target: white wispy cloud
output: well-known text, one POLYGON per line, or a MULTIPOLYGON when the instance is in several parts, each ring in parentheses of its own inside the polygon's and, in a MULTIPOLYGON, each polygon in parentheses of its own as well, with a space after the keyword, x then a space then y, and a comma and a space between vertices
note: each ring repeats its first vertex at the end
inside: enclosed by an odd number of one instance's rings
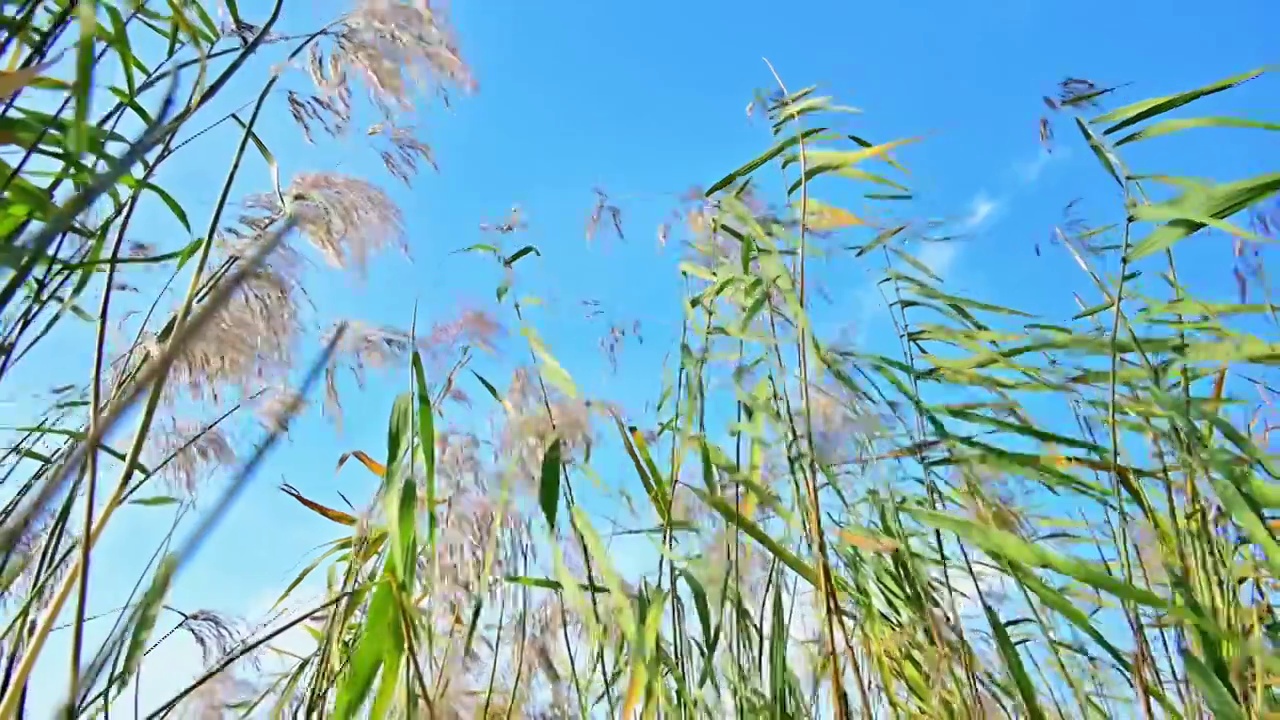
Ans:
POLYGON ((966 231, 975 230, 984 226, 997 217, 1003 209, 1005 203, 1003 199, 990 197, 986 192, 982 191, 975 195, 970 203, 968 212, 960 223, 961 228, 966 231))
POLYGON ((1070 146, 1063 146, 1056 148, 1052 153, 1042 147, 1035 157, 1030 160, 1014 163, 1014 172, 1024 185, 1035 183, 1051 164, 1064 161, 1071 156, 1070 146))
MULTIPOLYGON (((960 243, 953 241, 922 241, 905 248, 934 275, 944 280, 954 272, 961 258, 962 248, 960 243)), ((864 284, 854 295, 854 303, 857 309, 854 319, 856 342, 861 345, 878 319, 884 317, 886 302, 881 287, 872 279, 864 284)), ((1003 208, 1003 202, 990 196, 985 191, 977 193, 971 201, 967 214, 956 223, 962 233, 972 232, 986 226, 999 216, 1003 208)))
POLYGON ((925 242, 916 254, 916 258, 934 274, 939 277, 945 279, 959 258, 961 248, 959 243, 952 241, 939 241, 937 242, 925 242))
MULTIPOLYGON (((1010 163, 1015 181, 1004 180, 1002 192, 993 194, 984 189, 976 193, 970 200, 964 214, 952 222, 951 228, 964 235, 990 229, 1001 219, 1016 196, 1040 180, 1051 167, 1070 158, 1069 148, 1059 147, 1051 153, 1040 147, 1034 157, 1010 163)), ((954 274, 962 259, 964 246, 957 242, 922 242, 911 249, 915 257, 937 276, 944 279, 954 274)), ((864 342, 871 325, 884 316, 885 300, 873 279, 854 293, 853 301, 857 309, 854 317, 858 344, 864 342)))

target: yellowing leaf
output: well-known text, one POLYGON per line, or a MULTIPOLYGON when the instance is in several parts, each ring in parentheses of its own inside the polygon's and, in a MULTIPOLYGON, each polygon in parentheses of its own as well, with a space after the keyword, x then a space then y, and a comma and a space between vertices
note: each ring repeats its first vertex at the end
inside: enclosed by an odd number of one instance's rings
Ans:
POLYGON ((539 365, 543 379, 571 398, 578 398, 578 393, 570 375, 560 364, 556 358, 548 351, 536 331, 530 327, 523 327, 521 332, 540 361, 539 365))
POLYGON ((1215 401, 1221 399, 1224 389, 1225 381, 1227 373, 1227 367, 1223 366, 1216 375, 1213 387, 1212 397, 1215 401))
POLYGON ((20 41, 15 41, 8 61, 5 68, 5 72, 12 72, 16 70, 20 62, 22 54, 29 49, 20 41))
MULTIPOLYGON (((1050 455, 1046 459, 1059 469, 1066 469, 1072 467, 1081 467, 1103 473, 1111 472, 1112 468, 1111 463, 1094 459, 1059 455, 1050 455)), ((1132 482, 1134 475, 1133 468, 1117 464, 1115 471, 1123 479, 1132 482)))
POLYGON ((816 200, 810 199, 807 204, 805 221, 809 228, 820 231, 826 231, 855 226, 865 225, 866 223, 852 213, 844 209, 826 204, 816 200))
POLYGON ((356 518, 350 514, 327 507, 304 497, 298 490, 286 484, 281 486, 281 490, 312 511, 333 522, 347 526, 354 526, 357 522, 356 518))
POLYGON ((354 457, 372 473, 378 477, 384 477, 386 473, 386 467, 382 464, 374 460, 363 451, 357 450, 351 452, 342 454, 338 461, 336 470, 340 470, 347 460, 354 457))
POLYGON ((633 662, 633 666, 624 697, 623 706, 621 717, 626 718, 634 717, 638 705, 646 682, 646 669, 637 657, 633 662))
MULTIPOLYGON (((919 137, 913 137, 888 142, 854 151, 813 150, 806 153, 806 161, 812 165, 824 165, 847 166, 859 163, 866 160, 880 157, 901 146, 919 141, 919 137)), ((784 168, 799 159, 798 154, 787 158, 784 162, 784 168)))
POLYGON ((7 99, 25 87, 37 80, 41 73, 50 68, 58 60, 56 58, 47 62, 34 65, 12 71, 0 71, 0 100, 7 99))
POLYGON ((868 552, 887 553, 897 550, 900 546, 898 542, 890 538, 882 536, 874 536, 870 534, 844 529, 840 529, 837 534, 842 541, 851 546, 868 552))

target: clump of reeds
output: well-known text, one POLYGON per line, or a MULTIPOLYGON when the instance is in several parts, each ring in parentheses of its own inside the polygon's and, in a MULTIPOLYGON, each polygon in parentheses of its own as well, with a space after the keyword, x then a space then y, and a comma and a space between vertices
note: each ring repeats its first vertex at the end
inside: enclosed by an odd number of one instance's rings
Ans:
MULTIPOLYGON (((285 52, 237 132, 238 144, 204 232, 182 248, 131 235, 135 215, 155 206, 190 226, 186 197, 142 205, 161 165, 206 131, 200 112, 228 83, 200 84, 191 103, 160 102, 133 141, 105 140, 88 123, 116 134, 172 73, 130 79, 100 119, 73 95, 28 138, 5 184, 7 275, 0 293, 0 382, 8 388, 69 317, 85 320, 86 375, 57 383, 50 412, 15 431, 0 460, 11 493, 4 506, 0 717, 16 717, 30 705, 32 672, 54 630, 71 633, 65 713, 74 718, 123 713, 154 648, 180 632, 196 642, 205 672, 152 713, 220 717, 230 711, 316 717, 630 717, 1265 718, 1280 710, 1274 689, 1277 473, 1269 440, 1271 339, 1275 320, 1258 240, 1276 235, 1274 175, 1217 184, 1127 167, 1128 146, 1156 137, 1266 124, 1166 115, 1262 73, 1108 110, 1120 88, 1068 77, 1045 100, 1039 135, 1050 151, 1078 133, 1124 201, 1113 224, 1088 222, 1075 202, 1034 257, 1080 270, 1075 312, 1048 318, 959 295, 916 257, 908 239, 946 229, 912 217, 900 154, 910 140, 870 141, 840 126, 841 107, 810 89, 761 92, 750 109, 768 120, 773 143, 761 157, 679 200, 658 241, 685 247, 679 343, 645 413, 584 392, 535 330, 513 268, 540 259, 539 247, 506 248, 529 224, 521 209, 481 227, 491 241, 472 247, 502 271, 493 304, 392 326, 314 316, 305 292, 310 271, 365 273, 379 252, 408 249, 405 214, 375 181, 329 171, 306 171, 239 200, 235 221, 223 221, 246 151, 274 160, 255 132, 274 109, 288 113, 311 142, 344 137, 368 104, 376 116, 363 135, 392 177, 408 183, 434 156, 407 118, 424 93, 476 87, 438 4, 363 0, 337 21, 303 38, 278 34, 279 4, 264 18, 243 18, 231 3, 222 29, 182 2, 144 17, 169 29, 175 50, 147 67, 201 63, 226 49, 232 78, 253 53, 285 52), (339 464, 375 478, 366 497, 315 498, 286 483, 283 493, 333 526, 336 536, 282 594, 283 605, 312 572, 326 577, 320 599, 259 624, 164 605, 176 576, 274 443, 315 405, 341 424, 345 382, 363 390, 371 371, 407 380, 389 406, 385 447, 336 452, 339 464), (161 547, 101 643, 86 641, 101 532, 127 507, 190 514, 201 496, 195 528, 161 547), (823 252, 879 264, 898 353, 839 344, 815 330, 816 267, 823 252), (1234 298, 1195 298, 1180 277, 1179 241, 1211 230, 1230 234, 1234 298), (837 207, 834 179, 859 181, 868 207, 837 207), (62 160, 75 182, 48 181, 35 156, 62 160), (286 653, 277 640, 296 629, 309 641, 286 653)), ((11 100, 0 115, 25 133, 32 88, 61 48, 76 51, 74 87, 87 87, 104 61, 137 70, 128 27, 101 48, 73 15, 18 5, 0 12, 17 33, 0 39, 0 52, 18 50, 16 37, 50 37, 3 76, 11 100)), ((624 200, 596 188, 585 234, 626 239, 624 200)), ((598 344, 616 377, 632 378, 624 350, 640 329, 611 317, 598 344)), ((126 27, 136 13, 109 6, 126 27)))

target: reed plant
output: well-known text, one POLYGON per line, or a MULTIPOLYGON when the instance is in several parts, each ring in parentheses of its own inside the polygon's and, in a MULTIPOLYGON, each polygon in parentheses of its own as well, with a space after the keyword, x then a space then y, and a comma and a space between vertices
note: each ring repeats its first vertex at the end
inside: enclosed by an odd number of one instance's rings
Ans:
MULTIPOLYGON (((377 181, 325 171, 284 178, 259 128, 285 113, 312 142, 339 142, 371 111, 365 138, 393 181, 410 182, 433 154, 406 119, 410 109, 476 87, 440 9, 423 1, 359 0, 350 12, 304 35, 277 32, 284 0, 250 18, 231 0, 216 17, 188 0, 164 4, 27 0, 4 6, 0 58, 3 287, 0 291, 0 388, 12 388, 44 347, 71 337, 92 369, 26 399, 40 418, 4 428, 0 719, 24 716, 36 662, 66 666, 62 716, 428 717, 1265 718, 1279 713, 1274 605, 1280 482, 1269 440, 1276 315, 1259 250, 1280 229, 1280 173, 1216 182, 1130 166, 1127 156, 1142 143, 1177 149, 1183 133, 1219 133, 1229 143, 1280 130, 1275 121, 1196 115, 1201 100, 1258 79, 1266 68, 1167 95, 1124 103, 1121 89, 1070 78, 1048 96, 1040 134, 1051 150, 1072 144, 1093 160, 1115 203, 1096 223, 1072 211, 1054 231, 1053 250, 1079 279, 1073 317, 1047 317, 957 294, 921 257, 955 230, 917 216, 904 166, 918 138, 863 138, 851 109, 777 76, 752 104, 771 132, 765 152, 678 202, 658 236, 674 252, 685 291, 670 375, 651 386, 654 414, 633 417, 611 397, 588 397, 539 333, 517 270, 555 257, 525 240, 518 208, 455 259, 497 271, 491 306, 432 321, 407 311, 403 328, 315 315, 305 298, 311 272, 360 273, 379 251, 407 248, 404 215, 377 181), (247 627, 211 608, 179 609, 167 603, 171 586, 299 413, 318 411, 340 423, 344 388, 374 370, 405 379, 403 393, 387 399, 386 446, 344 452, 335 463, 376 478, 376 491, 347 505, 282 485, 298 511, 330 520, 334 534, 278 598, 282 607, 321 575, 325 591, 313 604, 247 627), (190 533, 138 551, 152 558, 100 646, 85 642, 97 542, 128 505, 193 519, 190 533), (841 253, 874 265, 900 350, 886 355, 824 335, 814 320, 814 263, 841 253), (158 180, 188 145, 220 125, 239 133, 207 221, 193 217, 193 202, 158 180), (156 708, 130 701, 153 649, 183 632, 204 649, 207 671, 156 708), (1198 298, 1179 278, 1180 244, 1194 235, 1234 247, 1236 297, 1198 298), (178 243, 137 238, 139 211, 164 212, 190 237, 178 243), (626 568, 609 548, 624 534, 655 558, 651 568, 626 568), (624 529, 607 528, 582 498, 595 492, 615 499, 624 529), (243 107, 211 117, 212 100, 256 86, 243 107), (271 181, 232 201, 248 166, 271 181), (53 630, 74 635, 66 657, 50 657, 53 630), (302 633, 307 649, 280 653, 280 637, 302 633), (503 378, 475 360, 485 350, 500 356, 503 378)), ((625 233, 622 203, 599 189, 586 234, 625 233)), ((613 325, 599 346, 611 360, 640 328, 613 325)))

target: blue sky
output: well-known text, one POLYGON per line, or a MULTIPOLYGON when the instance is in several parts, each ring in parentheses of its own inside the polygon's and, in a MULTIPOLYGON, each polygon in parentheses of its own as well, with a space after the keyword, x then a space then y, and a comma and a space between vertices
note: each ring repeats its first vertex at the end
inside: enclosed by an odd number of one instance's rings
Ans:
MULTIPOLYGON (((688 186, 707 186, 769 145, 767 126, 749 121, 743 111, 756 88, 773 89, 766 56, 793 90, 810 84, 863 112, 849 126, 875 142, 924 134, 926 140, 899 153, 919 198, 911 213, 952 218, 972 235, 963 244, 930 253, 953 291, 1063 319, 1075 310, 1068 290, 1086 287, 1063 253, 1045 242, 1067 201, 1083 196, 1087 217, 1114 219, 1115 192, 1065 124, 1057 134, 1074 151, 1043 155, 1036 131, 1045 96, 1068 74, 1106 84, 1131 82, 1126 100, 1179 91, 1276 61, 1280 6, 1266 0, 1219 2, 1039 3, 1028 0, 993 0, 983 3, 724 2, 573 3, 455 2, 451 10, 463 54, 480 82, 478 95, 456 98, 452 109, 424 108, 418 118, 442 171, 422 175, 410 191, 388 176, 359 138, 307 147, 279 101, 261 132, 289 178, 296 171, 335 170, 375 179, 390 189, 406 213, 413 263, 390 254, 376 262, 363 285, 346 276, 320 275, 308 288, 322 318, 349 317, 408 326, 416 302, 420 318, 445 321, 463 304, 489 304, 496 279, 481 258, 449 253, 485 239, 476 225, 501 219, 514 203, 523 207, 530 229, 514 241, 536 244, 544 253, 519 264, 523 292, 544 298, 532 321, 585 392, 641 412, 680 325, 676 248, 659 249, 655 230, 688 186), (626 348, 616 377, 596 344, 606 325, 585 320, 579 301, 594 299, 618 322, 641 321, 646 343, 626 348), (623 211, 627 240, 583 241, 595 185, 604 188, 623 211)), ((379 456, 397 380, 370 384, 368 392, 349 402, 341 437, 316 413, 301 420, 176 586, 171 604, 260 614, 314 547, 337 533, 275 489, 283 478, 318 501, 338 504, 337 490, 362 498, 375 484, 357 469, 332 470, 341 452, 360 448, 379 456)), ((1275 136, 1207 132, 1174 140, 1183 151, 1177 162, 1163 156, 1159 140, 1126 155, 1139 168, 1225 180, 1275 170, 1280 154, 1275 136)), ((161 180, 183 200, 196 227, 204 225, 238 131, 227 126, 194 143, 161 180)), ((868 347, 888 352, 894 345, 884 314, 865 303, 877 265, 842 264, 827 269, 822 280, 837 303, 820 320, 832 328, 852 323, 868 347)), ((99 571, 110 577, 93 609, 106 609, 118 600, 140 553, 148 555, 170 520, 163 509, 137 508, 106 541, 99 571)), ((1206 102, 1197 114, 1276 119, 1280 87, 1272 76, 1206 102)), ((1200 238, 1189 241, 1184 270, 1195 287, 1231 297, 1230 247, 1200 238)), ((344 5, 288 3, 281 31, 298 32, 333 18, 344 5)), ((22 368, 32 382, 43 382, 53 366, 79 375, 74 358, 57 358, 22 368)), ((184 232, 157 216, 139 230, 174 246, 184 232)), ((256 95, 258 83, 241 81, 216 104, 224 112, 256 95)), ((247 193, 269 188, 265 166, 257 158, 236 189, 247 193)), ((266 3, 240 3, 246 19, 260 20, 266 3)), ((193 667, 178 642, 170 665, 193 667)))

